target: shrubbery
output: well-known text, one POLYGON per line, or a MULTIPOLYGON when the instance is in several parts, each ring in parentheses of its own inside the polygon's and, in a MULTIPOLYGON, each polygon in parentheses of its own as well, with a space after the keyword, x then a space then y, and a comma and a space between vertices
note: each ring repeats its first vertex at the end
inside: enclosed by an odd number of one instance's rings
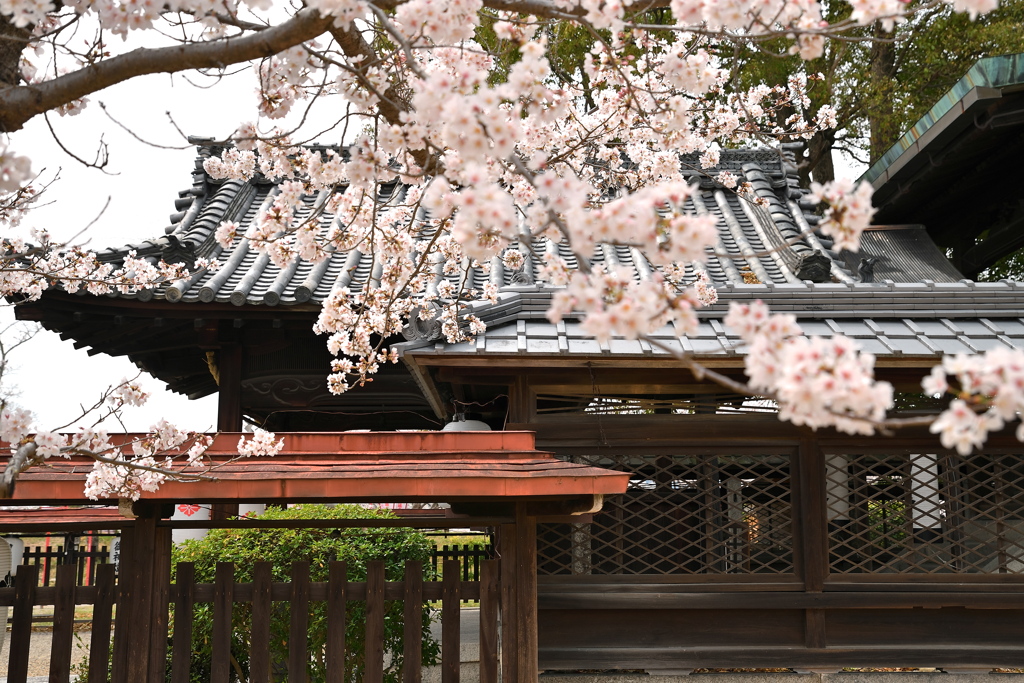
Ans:
MULTIPOLYGON (((330 529, 301 528, 297 529, 214 529, 202 540, 187 541, 174 549, 172 563, 194 562, 196 582, 213 583, 217 562, 234 562, 236 583, 251 582, 254 563, 262 561, 272 562, 274 582, 290 582, 292 562, 310 561, 310 581, 327 581, 330 560, 346 560, 349 581, 365 581, 367 561, 384 560, 387 581, 401 581, 404 577, 404 565, 407 560, 420 560, 428 567, 431 544, 423 534, 407 529, 330 529)), ((365 509, 358 506, 302 505, 287 509, 271 509, 258 517, 265 519, 313 519, 392 518, 391 511, 365 509)), ((209 681, 213 611, 211 603, 196 603, 192 647, 192 681, 209 681)), ((362 679, 364 662, 365 602, 349 602, 346 623, 346 670, 350 681, 362 679)), ((385 681, 397 683, 402 664, 403 606, 399 600, 386 603, 385 622, 385 681)), ((309 665, 308 673, 310 682, 325 681, 326 605, 322 602, 311 602, 308 636, 309 665)), ((233 613, 232 667, 238 680, 247 681, 251 608, 250 603, 235 603, 233 613)), ((271 627, 271 660, 282 679, 287 658, 290 607, 288 603, 273 604, 271 627)), ((430 610, 425 604, 423 622, 423 664, 434 664, 438 658, 438 644, 429 635, 430 610)))

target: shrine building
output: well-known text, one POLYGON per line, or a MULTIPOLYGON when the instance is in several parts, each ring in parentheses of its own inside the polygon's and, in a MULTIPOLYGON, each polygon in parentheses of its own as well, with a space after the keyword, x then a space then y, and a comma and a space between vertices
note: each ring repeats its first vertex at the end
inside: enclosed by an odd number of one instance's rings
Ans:
MULTIPOLYGON (((488 330, 466 343, 447 343, 437 324, 416 321, 396 340, 402 362, 384 367, 368 384, 336 397, 326 387, 331 356, 312 328, 321 304, 335 287, 357 292, 381 279, 380 266, 359 250, 279 269, 240 237, 223 250, 213 237, 221 221, 238 221, 242 235, 277 188, 265 179, 216 181, 203 171, 203 161, 223 149, 199 139, 195 169, 163 234, 130 246, 144 258, 191 264, 198 258, 217 258, 223 268, 138 294, 103 296, 52 291, 16 311, 91 352, 124 356, 175 391, 193 398, 219 393, 218 430, 238 433, 246 422, 280 433, 435 430, 468 416, 492 431, 535 432, 537 448, 567 463, 628 473, 628 489, 582 517, 542 520, 536 532, 537 650, 539 670, 624 669, 677 674, 704 667, 772 667, 832 671, 847 667, 941 667, 950 671, 1018 667, 1024 663, 1024 460, 1012 426, 967 457, 945 448, 923 427, 867 438, 782 423, 771 400, 735 394, 698 377, 664 349, 677 350, 734 379, 743 380, 743 348, 722 322, 730 302, 762 299, 776 312, 791 312, 808 335, 847 335, 876 357, 876 376, 895 385, 897 417, 933 413, 943 404, 921 393, 920 381, 945 354, 978 354, 992 348, 1024 348, 1024 283, 973 280, 1024 243, 1024 218, 1017 193, 1024 173, 1024 55, 983 60, 868 173, 880 209, 857 254, 839 250, 816 229, 819 219, 787 150, 724 150, 715 170, 685 172, 698 187, 685 210, 716 216, 720 238, 703 267, 718 290, 719 303, 699 311, 700 329, 690 336, 668 325, 645 340, 587 338, 577 317, 552 325, 544 316, 556 289, 540 280, 537 254, 556 252, 575 267, 578 259, 565 245, 534 238, 522 268, 512 272, 496 258, 487 273, 469 266, 447 278, 477 288, 490 281, 500 287, 498 302, 471 305, 488 330), (708 179, 726 169, 752 185, 764 209, 708 179)), ((654 268, 635 247, 600 244, 588 261, 628 268, 640 281, 654 268)), ((508 515, 506 503, 482 500, 462 506, 467 515, 508 515)), ((379 187, 379 202, 403 195, 398 183, 379 187)), ((305 196, 302 217, 322 206, 325 196, 305 196)), ((117 264, 128 248, 101 251, 100 258, 117 264)), ((229 516, 238 500, 224 499, 217 514, 229 516)), ((317 220, 326 231, 335 217, 326 213, 317 220)), ((684 168, 700 168, 696 158, 684 156, 684 168)))

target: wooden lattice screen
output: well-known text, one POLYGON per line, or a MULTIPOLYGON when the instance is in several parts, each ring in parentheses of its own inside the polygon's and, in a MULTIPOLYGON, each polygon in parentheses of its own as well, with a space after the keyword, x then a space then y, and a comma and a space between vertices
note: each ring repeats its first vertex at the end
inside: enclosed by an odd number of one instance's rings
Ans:
POLYGON ((794 573, 790 465, 789 455, 772 454, 751 456, 667 455, 576 456, 575 461, 632 473, 627 493, 606 500, 603 510, 588 524, 554 524, 538 526, 538 566, 541 574, 790 574, 794 573))
POLYGON ((966 457, 951 453, 940 454, 878 455, 836 454, 826 455, 827 510, 830 542, 829 567, 832 574, 932 574, 951 573, 974 574, 1024 574, 1024 460, 1018 455, 974 454, 966 457))

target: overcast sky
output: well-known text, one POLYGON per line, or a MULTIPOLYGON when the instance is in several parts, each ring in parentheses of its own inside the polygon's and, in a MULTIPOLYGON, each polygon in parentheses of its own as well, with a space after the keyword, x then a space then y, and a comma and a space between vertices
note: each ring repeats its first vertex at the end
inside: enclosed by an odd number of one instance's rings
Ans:
MULTIPOLYGON (((13 149, 32 158, 34 169, 47 179, 59 172, 59 178, 47 192, 50 204, 32 211, 26 225, 45 227, 59 239, 71 239, 96 218, 95 224, 79 239, 94 249, 127 244, 163 234, 179 191, 191 187, 195 152, 174 129, 165 112, 171 111, 178 126, 187 134, 221 136, 230 134, 248 111, 254 111, 253 77, 250 69, 205 90, 192 86, 181 77, 151 76, 109 89, 90 98, 90 104, 78 117, 50 117, 61 142, 78 156, 92 161, 101 135, 110 148, 106 173, 84 167, 61 150, 40 117, 11 138, 13 149), (182 149, 162 149, 139 142, 105 116, 99 102, 106 104, 108 113, 146 141, 182 149)), ((82 404, 91 404, 107 385, 139 372, 125 357, 91 356, 51 332, 44 331, 12 356, 20 403, 35 412, 42 426, 55 426, 74 418, 82 404)), ((162 383, 146 375, 143 385, 154 393, 149 405, 126 412, 128 430, 145 430, 161 416, 186 428, 206 430, 216 426, 216 395, 195 402, 165 390, 162 383)), ((14 315, 8 307, 3 314, 9 319, 14 315)))

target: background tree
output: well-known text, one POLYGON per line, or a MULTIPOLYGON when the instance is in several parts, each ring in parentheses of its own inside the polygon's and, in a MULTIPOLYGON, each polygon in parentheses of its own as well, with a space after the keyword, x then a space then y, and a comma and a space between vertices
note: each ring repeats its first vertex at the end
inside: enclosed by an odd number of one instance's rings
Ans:
MULTIPOLYGON (((732 77, 739 88, 761 83, 782 84, 792 77, 813 78, 820 74, 820 80, 813 80, 807 91, 813 102, 804 115, 814 116, 823 104, 835 106, 838 124, 832 129, 819 131, 798 150, 799 169, 805 186, 812 180, 823 183, 835 179, 833 155, 840 151, 865 166, 874 163, 956 83, 979 58, 1024 51, 1024 1, 1006 0, 995 10, 974 20, 944 3, 929 3, 918 13, 888 29, 882 20, 849 32, 848 39, 827 42, 822 56, 808 61, 786 53, 786 44, 781 41, 751 45, 723 45, 720 49, 721 58, 730 65, 732 77)), ((832 24, 849 18, 854 8, 846 2, 825 2, 824 14, 832 24)))

